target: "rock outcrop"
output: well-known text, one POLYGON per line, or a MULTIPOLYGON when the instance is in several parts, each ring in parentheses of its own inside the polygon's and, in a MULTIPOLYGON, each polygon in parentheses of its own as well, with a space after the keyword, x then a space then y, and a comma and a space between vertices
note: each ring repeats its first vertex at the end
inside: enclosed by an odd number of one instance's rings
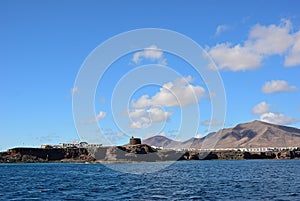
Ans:
POLYGON ((138 145, 133 145, 117 146, 103 147, 91 149, 81 148, 53 148, 49 149, 35 148, 16 148, 0 153, 0 163, 17 163, 40 162, 118 162, 146 162, 165 161, 188 160, 234 160, 257 159, 292 159, 296 158, 300 159, 300 149, 294 150, 260 152, 252 152, 232 151, 228 150, 224 151, 215 151, 207 152, 191 151, 157 150, 145 144, 138 145))
POLYGON ((2 152, 0 155, 0 162, 5 163, 29 162, 47 162, 64 160, 77 161, 93 161, 94 159, 89 154, 87 149, 83 148, 52 148, 48 149, 38 148, 14 148, 12 149, 11 149, 6 152, 2 152))
POLYGON ((157 154, 157 150, 148 145, 144 144, 139 144, 137 145, 113 146, 109 147, 102 147, 97 149, 89 150, 91 155, 98 161, 156 161, 160 160, 160 159, 157 154))

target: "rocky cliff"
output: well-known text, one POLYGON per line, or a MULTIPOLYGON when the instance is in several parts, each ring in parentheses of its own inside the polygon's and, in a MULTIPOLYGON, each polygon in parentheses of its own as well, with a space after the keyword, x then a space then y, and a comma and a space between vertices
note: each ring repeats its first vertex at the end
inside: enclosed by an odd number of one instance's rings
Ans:
POLYGON ((86 161, 92 161, 95 159, 94 158, 90 156, 87 149, 81 148, 53 148, 49 149, 35 148, 14 148, 12 149, 11 149, 6 152, 2 152, 0 155, 0 162, 5 163, 29 162, 47 162, 56 161, 67 160, 74 161, 76 160, 81 161, 79 160, 86 161))
POLYGON ((119 146, 103 147, 95 149, 75 148, 64 148, 66 149, 58 148, 47 149, 35 148, 16 148, 0 153, 0 163, 41 162, 119 162, 130 162, 143 161, 147 162, 164 161, 189 160, 234 160, 257 159, 292 159, 296 158, 300 159, 300 150, 295 150, 260 152, 250 153, 252 152, 232 151, 228 150, 224 151, 214 151, 210 152, 188 151, 162 150, 157 150, 145 144, 133 145, 119 146))

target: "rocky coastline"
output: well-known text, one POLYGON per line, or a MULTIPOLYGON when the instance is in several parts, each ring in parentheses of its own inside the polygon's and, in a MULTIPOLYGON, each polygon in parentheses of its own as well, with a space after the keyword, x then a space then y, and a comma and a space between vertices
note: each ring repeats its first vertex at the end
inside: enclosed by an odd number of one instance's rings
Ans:
POLYGON ((186 151, 164 150, 157 150, 145 144, 141 144, 137 145, 114 146, 106 147, 102 147, 94 149, 80 148, 14 148, 4 152, 0 152, 0 163, 35 163, 58 162, 81 163, 108 163, 131 162, 151 162, 166 161, 189 160, 238 160, 261 159, 300 159, 300 150, 273 151, 263 152, 247 152, 227 150, 219 151, 211 151, 207 152, 199 151, 186 151))

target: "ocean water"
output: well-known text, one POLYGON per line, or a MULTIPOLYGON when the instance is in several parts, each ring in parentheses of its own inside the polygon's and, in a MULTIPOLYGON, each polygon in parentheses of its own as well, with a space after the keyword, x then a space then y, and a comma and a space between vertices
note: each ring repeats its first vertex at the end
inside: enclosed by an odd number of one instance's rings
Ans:
POLYGON ((0 199, 3 200, 300 200, 300 160, 247 160, 245 161, 184 161, 173 163, 164 162, 150 163, 114 164, 107 165, 95 164, 76 164, 56 163, 34 164, 0 164, 0 199), (139 171, 143 169, 155 168, 160 167, 165 167, 154 173, 149 173, 137 172, 140 174, 132 174, 126 173, 126 170, 135 170, 139 171), (115 171, 116 167, 125 171, 115 171))

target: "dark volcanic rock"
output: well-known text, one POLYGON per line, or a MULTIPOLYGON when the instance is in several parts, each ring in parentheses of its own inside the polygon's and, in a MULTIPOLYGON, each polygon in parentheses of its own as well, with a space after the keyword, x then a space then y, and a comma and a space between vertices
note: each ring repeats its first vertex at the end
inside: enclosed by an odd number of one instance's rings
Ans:
POLYGON ((107 147, 101 147, 93 150, 89 150, 94 158, 97 160, 104 161, 156 161, 160 160, 159 156, 157 154, 157 150, 148 145, 144 144, 140 144, 136 145, 115 146, 107 147))
POLYGON ((145 161, 143 162, 188 160, 233 160, 256 159, 289 159, 300 158, 300 149, 294 150, 259 152, 248 152, 225 150, 227 151, 214 151, 210 152, 188 151, 162 150, 157 150, 145 144, 136 145, 116 146, 95 148, 91 149, 77 148, 53 148, 49 149, 33 148, 17 148, 11 149, 6 152, 0 152, 0 163, 16 163, 20 162, 24 163, 35 162, 51 162, 55 161, 68 162, 91 162, 97 160, 99 161, 116 162, 145 161))
POLYGON ((167 150, 162 150, 158 152, 158 154, 159 158, 163 161, 172 161, 183 160, 187 160, 186 157, 186 152, 181 151, 167 150))
POLYGON ((94 159, 90 157, 88 152, 87 149, 81 148, 53 148, 49 149, 35 148, 14 148, 12 149, 11 149, 6 152, 1 153, 0 158, 0 162, 8 163, 25 162, 40 162, 55 161, 59 161, 65 159, 80 160, 89 161, 94 160, 94 159))
POLYGON ((220 152, 215 152, 215 153, 218 157, 218 159, 225 160, 240 160, 244 159, 244 155, 243 152, 237 151, 218 151, 220 152))

